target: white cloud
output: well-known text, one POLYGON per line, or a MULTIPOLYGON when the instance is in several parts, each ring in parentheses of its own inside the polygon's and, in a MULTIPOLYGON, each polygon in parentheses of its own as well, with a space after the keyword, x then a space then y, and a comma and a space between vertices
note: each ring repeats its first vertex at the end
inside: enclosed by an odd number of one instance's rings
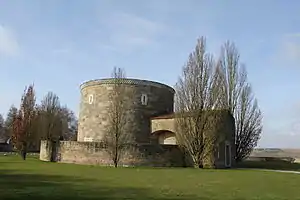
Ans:
POLYGON ((110 47, 110 49, 123 49, 130 50, 141 47, 157 44, 158 37, 162 35, 167 29, 165 25, 140 17, 132 14, 122 13, 114 13, 107 17, 105 22, 104 20, 104 24, 109 31, 108 42, 102 45, 106 47, 110 47))
POLYGON ((19 51, 20 48, 17 40, 13 32, 8 28, 1 25, 0 26, 0 55, 12 56, 16 55, 19 51))
POLYGON ((277 148, 283 147, 287 148, 288 147, 299 148, 300 146, 299 142, 300 136, 300 117, 299 112, 300 108, 299 99, 295 98, 294 101, 289 103, 283 107, 279 107, 271 112, 264 113, 263 127, 264 125, 262 136, 259 142, 259 146, 264 147, 279 147, 277 148))
POLYGON ((288 127, 289 129, 287 133, 287 134, 292 136, 299 135, 300 137, 300 121, 294 121, 296 122, 292 122, 290 127, 288 127))
POLYGON ((284 35, 279 46, 278 56, 276 56, 276 62, 278 58, 280 62, 283 62, 280 64, 285 66, 288 65, 296 66, 300 66, 300 33, 291 33, 293 34, 288 34, 284 35))
MULTIPOLYGON (((284 47, 285 54, 288 59, 294 62, 296 62, 300 61, 300 41, 287 41, 285 42, 283 47, 284 47)), ((300 62, 299 63, 300 65, 300 62)))

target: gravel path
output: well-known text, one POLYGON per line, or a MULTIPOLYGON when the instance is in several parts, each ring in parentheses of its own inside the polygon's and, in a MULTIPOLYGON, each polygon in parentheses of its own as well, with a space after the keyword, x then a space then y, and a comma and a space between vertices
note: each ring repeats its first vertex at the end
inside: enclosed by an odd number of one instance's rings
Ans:
POLYGON ((263 170, 266 171, 271 171, 275 172, 288 173, 300 174, 300 171, 294 171, 280 170, 263 170))
POLYGON ((247 168, 238 168, 241 169, 253 170, 268 171, 274 172, 287 173, 300 174, 300 171, 294 171, 282 170, 278 170, 266 169, 252 168, 251 169, 247 168))

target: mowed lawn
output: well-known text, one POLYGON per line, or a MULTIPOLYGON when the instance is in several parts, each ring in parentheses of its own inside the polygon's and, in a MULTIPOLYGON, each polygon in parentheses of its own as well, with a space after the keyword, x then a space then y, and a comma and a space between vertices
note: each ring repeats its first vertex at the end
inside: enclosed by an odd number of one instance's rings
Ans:
POLYGON ((19 157, 11 156, 8 157, 0 156, 0 200, 10 199, 21 200, 29 198, 38 197, 44 200, 67 199, 112 199, 116 200, 129 199, 144 200, 148 199, 157 200, 177 199, 196 200, 206 200, 210 199, 225 200, 242 200, 259 199, 263 200, 276 199, 300 199, 300 174, 294 174, 248 170, 207 170, 185 169, 175 168, 171 169, 137 168, 114 168, 42 162, 35 158, 30 158, 26 161, 22 161, 19 157))

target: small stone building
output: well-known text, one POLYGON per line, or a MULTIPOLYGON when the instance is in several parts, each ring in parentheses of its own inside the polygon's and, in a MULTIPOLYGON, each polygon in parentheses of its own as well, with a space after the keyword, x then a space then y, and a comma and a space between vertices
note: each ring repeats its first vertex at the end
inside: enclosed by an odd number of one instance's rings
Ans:
MULTIPOLYGON (((235 162, 234 158, 235 148, 234 140, 235 136, 235 124, 234 119, 231 114, 227 111, 223 110, 214 110, 209 113, 211 116, 210 120, 215 122, 206 124, 217 124, 216 126, 212 125, 207 132, 207 136, 213 135, 213 136, 217 135, 216 139, 216 143, 212 149, 208 149, 209 152, 213 152, 205 157, 203 165, 212 166, 218 168, 224 168, 231 167, 235 162)), ((152 132, 152 142, 157 143, 161 145, 177 145, 175 125, 175 115, 173 112, 172 114, 155 117, 151 118, 152 132)), ((191 161, 186 160, 188 166, 192 165, 191 161)))
MULTIPOLYGON (((126 89, 135 95, 130 97, 126 97, 125 101, 131 106, 127 114, 128 123, 125 129, 134 136, 138 151, 133 152, 128 152, 120 162, 121 165, 146 166, 188 166, 192 165, 190 161, 177 146, 176 141, 174 123, 174 89, 164 84, 152 81, 135 79, 122 79, 122 83, 126 89)), ((100 79, 86 82, 81 85, 81 97, 77 141, 58 141, 55 143, 47 141, 41 141, 40 159, 46 161, 53 161, 69 163, 111 165, 112 162, 105 150, 103 146, 103 137, 106 130, 107 122, 107 115, 109 112, 109 95, 113 87, 114 79, 100 79)), ((213 134, 218 134, 223 136, 214 150, 214 158, 213 165, 218 168, 231 167, 233 163, 234 152, 234 118, 226 111, 213 111, 221 116, 221 121, 217 126, 212 128, 213 134)))

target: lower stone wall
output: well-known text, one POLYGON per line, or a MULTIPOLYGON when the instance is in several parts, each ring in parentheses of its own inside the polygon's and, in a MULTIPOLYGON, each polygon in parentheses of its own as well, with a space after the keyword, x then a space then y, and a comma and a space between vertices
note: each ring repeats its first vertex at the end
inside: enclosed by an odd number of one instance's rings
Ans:
POLYGON ((148 166, 167 167, 182 167, 186 165, 186 161, 184 155, 176 145, 171 145, 151 144, 147 144, 145 145, 141 145, 139 146, 139 150, 140 156, 138 161, 137 164, 143 166, 148 166))
MULTIPOLYGON (((99 142, 88 142, 66 141, 62 141, 55 143, 48 141, 42 141, 41 143, 40 160, 47 161, 53 161, 65 163, 89 164, 92 165, 114 165, 111 158, 103 146, 103 144, 99 142)), ((143 144, 137 146, 133 152, 133 150, 125 152, 123 158, 120 160, 119 165, 134 166, 143 166, 166 167, 180 167, 185 165, 184 156, 176 145, 143 144)))
POLYGON ((41 141, 40 152, 40 160, 45 161, 50 161, 51 159, 51 148, 52 144, 51 141, 48 141, 44 140, 46 141, 41 141))

